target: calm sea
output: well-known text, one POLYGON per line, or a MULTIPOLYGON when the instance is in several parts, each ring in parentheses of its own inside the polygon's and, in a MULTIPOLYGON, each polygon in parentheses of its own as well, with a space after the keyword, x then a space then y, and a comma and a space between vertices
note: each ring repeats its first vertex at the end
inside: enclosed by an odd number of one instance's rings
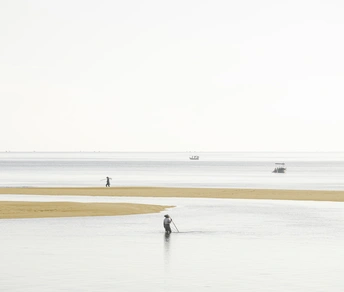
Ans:
POLYGON ((0 187, 19 187, 76 186, 105 186, 105 176, 112 177, 111 186, 164 186, 168 187, 255 188, 290 189, 344 190, 344 152, 336 153, 263 153, 229 152, 216 153, 206 152, 199 153, 177 152, 144 152, 140 153, 110 152, 38 153, 39 152, 23 153, 6 152, 0 154, 0 187), (287 171, 284 175, 272 173, 276 162, 286 162, 287 171), (193 161, 188 158, 192 155, 200 155, 200 161, 193 161))
MULTIPOLYGON (((1 240, 0 251, 0 289, 6 292, 82 292, 86 291, 155 292, 167 291, 172 292, 210 291, 215 292, 344 292, 343 270, 344 266, 344 202, 328 202, 216 199, 107 197, 9 195, 0 195, 0 201, 56 201, 89 202, 128 202, 177 206, 164 212, 153 214, 121 216, 27 219, 0 219, 1 240), (162 225, 163 216, 167 211, 174 221, 173 232, 169 237, 165 237, 162 225)), ((103 186, 106 175, 112 177, 112 186, 160 186, 313 189, 344 190, 344 153, 70 153, 0 153, 0 186, 103 186), (286 162, 287 174, 272 174, 275 162, 286 162), (200 161, 189 161, 189 155, 200 155, 200 161)))
POLYGON ((332 202, 315 202, 219 199, 145 198, 134 198, 27 196, 9 196, 0 196, 1 200, 14 199, 36 201, 123 202, 132 202, 154 204, 173 205, 177 207, 167 211, 174 220, 173 232, 169 237, 165 237, 162 225, 164 213, 125 216, 34 219, 12 219, 0 220, 1 237, 0 260, 0 291, 11 292, 82 292, 86 291, 115 292, 159 292, 163 291, 180 292, 208 291, 215 292, 344 292, 343 268, 344 264, 344 203, 332 202))

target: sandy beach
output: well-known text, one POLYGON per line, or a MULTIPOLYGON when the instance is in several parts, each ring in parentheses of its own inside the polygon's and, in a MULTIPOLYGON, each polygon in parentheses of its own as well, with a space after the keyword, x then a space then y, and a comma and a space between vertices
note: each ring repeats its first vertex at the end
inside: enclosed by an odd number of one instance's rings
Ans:
MULTIPOLYGON (((110 188, 0 188, 0 194, 56 195, 87 196, 115 196, 138 197, 172 197, 205 198, 238 199, 259 199, 282 200, 332 201, 344 202, 344 191, 324 191, 302 190, 282 190, 260 189, 232 189, 210 188, 172 188, 138 187, 112 187, 110 188)), ((29 202, 0 202, 0 218, 29 218, 52 217, 91 216, 108 216, 152 213, 161 211, 174 206, 147 205, 145 204, 133 204, 113 203, 109 204, 99 203, 78 203, 56 202, 43 203, 29 202)))

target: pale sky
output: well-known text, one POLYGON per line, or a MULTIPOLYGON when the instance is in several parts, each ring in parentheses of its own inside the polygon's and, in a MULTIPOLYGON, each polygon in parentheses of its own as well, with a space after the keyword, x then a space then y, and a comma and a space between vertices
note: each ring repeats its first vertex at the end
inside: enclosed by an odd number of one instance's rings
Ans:
POLYGON ((98 1, 80 0, 44 1, 0 0, 0 90, 1 106, 0 151, 344 151, 344 141, 342 130, 344 126, 343 102, 344 92, 344 2, 339 0, 316 1, 312 0, 283 1, 275 0, 214 0, 210 1, 194 0, 173 1, 153 0, 98 1))

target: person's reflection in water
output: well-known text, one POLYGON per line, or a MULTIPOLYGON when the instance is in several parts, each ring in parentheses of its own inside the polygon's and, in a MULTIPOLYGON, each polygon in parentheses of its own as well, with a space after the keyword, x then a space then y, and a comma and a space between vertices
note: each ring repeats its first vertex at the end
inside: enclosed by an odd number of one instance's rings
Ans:
POLYGON ((169 268, 169 264, 170 250, 170 246, 171 238, 169 233, 164 233, 164 255, 165 271, 168 272, 169 268))

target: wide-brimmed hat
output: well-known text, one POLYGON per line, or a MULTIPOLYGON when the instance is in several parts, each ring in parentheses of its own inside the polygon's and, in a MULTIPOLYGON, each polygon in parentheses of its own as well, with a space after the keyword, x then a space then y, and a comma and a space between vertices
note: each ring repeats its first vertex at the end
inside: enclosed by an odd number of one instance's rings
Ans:
POLYGON ((167 214, 165 215, 163 216, 167 218, 171 217, 167 214))

